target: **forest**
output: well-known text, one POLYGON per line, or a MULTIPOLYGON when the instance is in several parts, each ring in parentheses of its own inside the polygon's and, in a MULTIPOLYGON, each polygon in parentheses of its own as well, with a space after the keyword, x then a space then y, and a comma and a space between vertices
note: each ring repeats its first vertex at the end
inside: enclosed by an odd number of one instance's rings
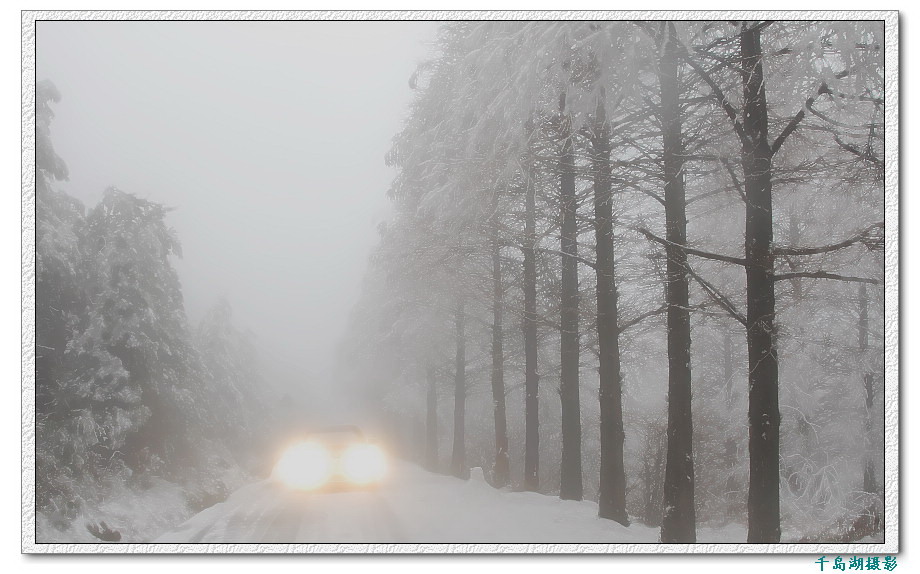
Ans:
MULTIPOLYGON (((435 40, 404 88, 412 101, 383 158, 394 178, 362 192, 389 197, 389 213, 378 226, 357 300, 343 323, 327 381, 302 357, 281 356, 277 341, 315 331, 332 341, 336 326, 308 320, 332 301, 309 289, 319 275, 339 273, 341 294, 346 273, 330 264, 347 246, 309 242, 305 223, 270 236, 305 255, 297 260, 231 252, 203 221, 182 235, 208 239, 257 270, 280 265, 274 280, 290 282, 284 298, 268 283, 248 305, 250 319, 288 308, 296 328, 269 325, 275 347, 241 324, 214 282, 197 285, 216 291, 207 311, 189 315, 177 265, 183 245, 169 218, 173 208, 145 191, 108 187, 95 205, 85 205, 52 138, 56 107, 65 95, 46 77, 35 84, 35 250, 34 427, 34 499, 37 542, 149 542, 177 527, 172 539, 232 536, 297 543, 342 535, 362 542, 401 541, 407 532, 439 542, 475 538, 479 522, 491 516, 494 537, 525 541, 567 528, 609 542, 707 543, 743 529, 748 543, 882 542, 886 503, 884 456, 885 371, 885 31, 882 21, 494 21, 441 22, 435 40), (272 464, 291 427, 358 413, 393 456, 394 479, 369 498, 316 494, 317 505, 292 516, 297 493, 269 489, 272 464), (303 394, 289 396, 270 373, 284 361, 303 394), (328 513, 347 517, 337 524, 324 522, 328 513)), ((205 218, 239 221, 240 235, 268 234, 223 206, 263 190, 230 186, 243 169, 265 174, 285 161, 302 172, 321 171, 314 154, 329 133, 296 134, 272 161, 217 165, 228 147, 208 150, 214 164, 184 174, 161 158, 192 158, 213 136, 192 122, 208 111, 186 105, 186 77, 164 59, 159 97, 198 140, 180 141, 167 129, 128 133, 127 149, 146 137, 179 153, 130 160, 138 174, 168 171, 216 182, 205 218)), ((256 102, 254 94, 231 101, 237 76, 227 73, 200 85, 207 97, 226 97, 232 109, 256 102)), ((302 190, 290 182, 310 210, 330 209, 335 187, 302 190)), ((357 155, 366 125, 346 119, 328 122, 356 139, 337 152, 357 155)), ((228 122, 229 132, 254 139, 267 119, 241 108, 250 124, 228 122)), ((340 236, 374 230, 356 210, 340 236)), ((98 108, 70 111, 112 121, 104 99, 98 108)), ((226 46, 202 54, 233 68, 226 46)), ((266 28, 264 38, 294 29, 266 28)))
POLYGON ((398 173, 388 190, 395 215, 383 224, 339 354, 338 383, 386 418, 402 454, 431 470, 467 478, 471 467, 482 467, 491 486, 597 501, 601 519, 660 527, 660 542, 694 542, 701 525, 744 524, 749 543, 858 541, 881 533, 883 500, 884 47, 882 22, 839 21, 517 22, 447 22, 440 27, 433 53, 408 81, 415 101, 385 160, 398 173))
POLYGON ((250 333, 233 325, 231 305, 224 299, 217 300, 196 327, 188 324, 179 280, 171 258, 181 256, 180 240, 166 221, 169 208, 113 187, 106 190, 99 204, 87 210, 81 202, 57 187, 69 176, 66 162, 56 154, 51 138, 52 105, 63 97, 51 81, 42 79, 36 88, 35 409, 35 500, 39 541, 67 540, 115 542, 142 539, 221 500, 261 471, 266 444, 275 424, 269 416, 272 395, 263 378, 257 347, 250 333), (144 516, 127 501, 144 492, 150 494, 144 516), (108 524, 97 516, 121 516, 123 524, 108 524), (106 502, 118 504, 120 508, 105 508, 106 502))

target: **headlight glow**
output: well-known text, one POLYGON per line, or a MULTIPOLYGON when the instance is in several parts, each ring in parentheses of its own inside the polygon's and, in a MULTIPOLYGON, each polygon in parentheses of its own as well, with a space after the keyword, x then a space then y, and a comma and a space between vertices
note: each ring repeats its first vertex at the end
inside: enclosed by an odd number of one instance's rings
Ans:
POLYGON ((328 481, 332 471, 332 461, 329 453, 325 447, 317 442, 308 441, 294 444, 286 450, 276 465, 274 471, 275 477, 292 489, 307 490, 316 488, 328 481))
POLYGON ((341 463, 341 470, 347 480, 356 484, 368 484, 382 479, 387 471, 386 458, 382 450, 374 444, 355 444, 346 449, 342 456, 341 463))

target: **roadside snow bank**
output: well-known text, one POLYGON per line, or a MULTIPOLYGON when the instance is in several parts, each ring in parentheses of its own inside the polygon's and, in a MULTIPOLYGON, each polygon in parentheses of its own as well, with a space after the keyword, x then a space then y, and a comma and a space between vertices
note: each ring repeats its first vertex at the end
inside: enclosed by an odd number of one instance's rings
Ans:
POLYGON ((145 542, 188 519, 193 514, 187 503, 187 494, 180 486, 160 479, 152 479, 148 489, 137 490, 122 486, 95 507, 86 509, 72 521, 66 521, 49 513, 39 512, 36 517, 36 540, 41 543, 99 543, 103 541, 90 533, 89 528, 98 527, 103 523, 113 533, 117 532, 118 542, 145 542))

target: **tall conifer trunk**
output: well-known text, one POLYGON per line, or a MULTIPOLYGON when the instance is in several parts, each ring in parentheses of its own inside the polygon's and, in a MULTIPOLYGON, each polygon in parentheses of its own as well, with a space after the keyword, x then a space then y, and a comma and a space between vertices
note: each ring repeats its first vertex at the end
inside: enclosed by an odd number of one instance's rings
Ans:
POLYGON ((457 306, 455 317, 456 354, 455 358, 454 415, 453 443, 451 465, 451 473, 458 478, 469 478, 469 473, 465 457, 465 401, 466 397, 465 319, 464 303, 461 299, 457 306))
POLYGON ((602 87, 596 108, 595 123, 591 139, 591 156, 594 190, 596 257, 597 328, 599 356, 600 451, 599 516, 629 526, 629 520, 626 508, 626 481, 624 465, 624 439, 617 297, 615 281, 611 173, 611 152, 610 127, 606 117, 604 92, 602 87))
POLYGON ((561 307, 560 311, 561 367, 560 387, 561 407, 562 445, 560 499, 581 500, 583 495, 581 456, 581 433, 579 383, 579 339, 578 308, 579 304, 577 256, 577 200, 575 186, 574 140, 571 131, 571 120, 565 113, 565 92, 560 97, 560 135, 562 139, 562 148, 559 162, 561 217, 561 307))
POLYGON ((495 458, 492 476, 493 487, 505 487, 510 481, 507 425, 506 420, 503 344, 503 294, 501 253, 498 226, 498 192, 496 191, 493 207, 493 219, 491 245, 493 292, 492 357, 491 381, 495 434, 495 458))
POLYGON ((433 367, 429 366, 426 370, 427 384, 426 439, 426 446, 425 463, 428 470, 434 472, 438 471, 438 431, 437 427, 438 423, 437 408, 437 384, 436 373, 433 367))
MULTIPOLYGON (((874 384, 874 375, 870 367, 863 375, 865 406, 865 419, 866 451, 864 463, 863 482, 863 492, 879 493, 879 486, 876 474, 872 418, 873 414, 875 389, 874 384)), ((862 358, 866 358, 868 354, 869 339, 868 318, 868 298, 865 284, 860 284, 858 293, 859 307, 858 332, 858 340, 859 348, 862 358)))
POLYGON ((773 231, 772 180, 772 153, 768 138, 766 90, 762 64, 763 56, 760 39, 760 27, 744 23, 740 32, 741 70, 743 85, 743 129, 746 136, 742 144, 742 161, 746 202, 746 222, 745 243, 747 286, 747 319, 749 375, 749 442, 750 480, 748 500, 748 543, 775 543, 780 541, 779 474, 779 434, 780 416, 778 400, 778 354, 776 346, 774 264, 772 253, 773 231))
POLYGON ((686 250, 686 202, 683 163, 682 127, 680 113, 677 38, 674 23, 668 22, 662 34, 659 61, 659 78, 661 97, 660 117, 662 126, 667 252, 666 288, 669 378, 668 376, 668 415, 666 467, 665 471, 661 541, 665 543, 695 542, 694 472, 692 442, 689 293, 686 250))
MULTIPOLYGON (((522 326, 525 355, 525 438, 524 489, 532 491, 539 491, 539 382, 537 350, 536 273, 535 249, 536 243, 536 194, 533 153, 528 152, 524 176, 525 182, 525 223, 523 251, 523 289, 524 309, 522 326)), ((529 120, 527 128, 528 145, 533 145, 531 141, 534 131, 533 121, 529 120)))

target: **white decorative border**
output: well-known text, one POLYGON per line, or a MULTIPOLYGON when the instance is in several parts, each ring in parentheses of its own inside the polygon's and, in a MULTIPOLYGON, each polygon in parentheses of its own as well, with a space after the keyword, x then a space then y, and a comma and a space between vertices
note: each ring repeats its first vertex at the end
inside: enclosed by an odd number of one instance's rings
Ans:
POLYGON ((899 52, 898 13, 894 11, 480 11, 22 11, 22 262, 22 387, 21 392, 22 424, 22 553, 327 553, 345 554, 368 553, 505 553, 510 554, 539 553, 585 554, 600 553, 817 554, 891 554, 899 551, 899 192, 899 52), (154 544, 42 544, 35 542, 34 370, 35 252, 35 20, 445 20, 460 19, 503 20, 628 19, 633 20, 680 19, 724 19, 739 18, 838 20, 881 20, 885 26, 885 373, 885 532, 884 543, 820 544, 754 544, 740 543, 718 544, 154 544))

